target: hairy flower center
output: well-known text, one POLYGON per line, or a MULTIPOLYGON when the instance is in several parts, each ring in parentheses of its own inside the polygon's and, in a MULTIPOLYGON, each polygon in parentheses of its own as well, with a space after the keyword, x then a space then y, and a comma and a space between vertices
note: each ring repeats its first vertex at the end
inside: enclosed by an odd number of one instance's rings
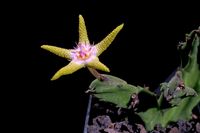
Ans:
POLYGON ((72 54, 72 59, 74 59, 78 61, 85 61, 89 59, 90 59, 90 57, 94 55, 95 57, 96 55, 96 51, 94 46, 89 44, 85 44, 79 43, 76 48, 72 51, 71 56, 72 54))
POLYGON ((85 60, 89 58, 91 55, 91 48, 89 49, 83 49, 79 51, 76 52, 76 54, 77 58, 81 60, 85 60))

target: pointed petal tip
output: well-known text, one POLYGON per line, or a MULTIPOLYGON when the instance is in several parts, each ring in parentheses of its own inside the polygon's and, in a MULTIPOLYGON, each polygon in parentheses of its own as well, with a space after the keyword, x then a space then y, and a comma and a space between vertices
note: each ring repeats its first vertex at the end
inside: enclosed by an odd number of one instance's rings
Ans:
POLYGON ((106 72, 110 72, 109 67, 108 69, 107 67, 106 72))
POLYGON ((59 72, 58 74, 59 70, 58 72, 55 73, 51 79, 51 81, 54 81, 61 77, 63 75, 59 75, 59 72))
POLYGON ((119 29, 122 29, 124 25, 124 23, 123 23, 117 27, 121 28, 119 29))
POLYGON ((41 45, 40 48, 44 48, 45 46, 46 45, 41 45))
POLYGON ((55 81, 55 79, 53 78, 51 78, 50 81, 55 81))
POLYGON ((104 64, 104 68, 103 66, 101 70, 106 72, 110 72, 110 69, 106 66, 104 64))
POLYGON ((49 80, 53 81, 57 80, 59 78, 56 74, 49 80))
POLYGON ((40 48, 44 49, 48 47, 48 45, 41 45, 40 48))
POLYGON ((57 79, 55 76, 55 75, 49 80, 53 81, 57 79))
POLYGON ((79 15, 79 19, 83 19, 83 17, 80 13, 79 15))

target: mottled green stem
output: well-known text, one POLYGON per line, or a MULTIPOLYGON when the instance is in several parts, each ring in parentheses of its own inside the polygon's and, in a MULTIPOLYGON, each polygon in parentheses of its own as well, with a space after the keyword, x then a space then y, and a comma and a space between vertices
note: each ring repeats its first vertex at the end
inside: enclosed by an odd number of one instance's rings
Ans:
POLYGON ((152 96, 156 96, 156 94, 145 88, 143 91, 152 96))
POLYGON ((161 93, 161 95, 159 97, 158 102, 157 100, 158 106, 160 109, 163 99, 163 93, 161 93))
POLYGON ((200 25, 199 28, 197 30, 193 30, 188 34, 185 35, 185 42, 180 42, 178 46, 179 47, 177 48, 182 50, 186 48, 188 42, 192 37, 194 34, 199 33, 200 33, 200 25))

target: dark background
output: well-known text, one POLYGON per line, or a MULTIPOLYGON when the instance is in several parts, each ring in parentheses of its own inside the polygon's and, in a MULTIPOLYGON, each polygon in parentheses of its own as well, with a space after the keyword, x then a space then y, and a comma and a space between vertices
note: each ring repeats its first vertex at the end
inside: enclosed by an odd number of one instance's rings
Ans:
POLYGON ((90 41, 96 43, 100 41, 117 26, 124 22, 124 27, 110 46, 100 57, 101 61, 110 68, 111 72, 109 74, 117 76, 134 85, 149 86, 152 91, 174 71, 180 63, 179 55, 176 49, 179 41, 184 41, 185 34, 198 27, 200 23, 200 17, 197 3, 180 3, 176 4, 172 2, 164 3, 131 2, 123 1, 107 1, 101 0, 79 1, 75 0, 70 3, 48 2, 17 3, 17 7, 14 2, 5 12, 10 11, 6 18, 8 20, 7 33, 9 37, 6 43, 9 48, 10 59, 8 62, 12 64, 8 66, 10 74, 6 74, 6 78, 11 82, 7 85, 8 91, 5 99, 8 112, 9 119, 7 121, 17 125, 13 130, 26 131, 42 131, 69 132, 69 129, 73 129, 73 132, 82 132, 85 117, 85 113, 87 106, 88 96, 85 92, 91 82, 95 79, 86 69, 82 69, 71 75, 64 76, 54 82, 49 79, 61 68, 70 62, 40 48, 41 45, 46 44, 67 48, 73 48, 78 40, 78 15, 82 14, 85 20, 90 41), (15 86, 9 89, 8 85, 15 86))

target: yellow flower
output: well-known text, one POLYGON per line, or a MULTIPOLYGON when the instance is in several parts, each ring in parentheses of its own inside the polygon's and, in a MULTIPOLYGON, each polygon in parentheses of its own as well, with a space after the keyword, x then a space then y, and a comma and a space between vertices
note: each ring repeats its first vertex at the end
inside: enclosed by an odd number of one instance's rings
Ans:
POLYGON ((91 45, 88 38, 85 23, 83 18, 80 14, 79 17, 79 41, 76 48, 72 49, 67 49, 61 48, 54 46, 47 45, 43 45, 40 47, 51 52, 57 55, 65 58, 71 61, 69 64, 62 68, 58 71, 56 73, 52 78, 51 80, 55 80, 64 75, 71 74, 76 71, 84 67, 88 67, 104 71, 109 72, 109 68, 107 68, 104 64, 100 62, 98 57, 101 53, 107 49, 107 48, 111 43, 114 39, 118 33, 123 27, 123 24, 117 27, 101 41, 95 45, 91 45))

